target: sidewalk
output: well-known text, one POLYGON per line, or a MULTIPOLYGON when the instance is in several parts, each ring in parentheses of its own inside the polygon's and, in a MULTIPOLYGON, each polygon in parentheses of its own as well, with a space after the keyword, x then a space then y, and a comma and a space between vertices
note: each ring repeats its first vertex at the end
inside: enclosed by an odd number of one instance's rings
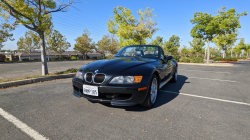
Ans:
POLYGON ((178 64, 189 65, 194 65, 207 66, 223 66, 221 67, 226 66, 235 66, 231 63, 212 63, 208 64, 202 63, 188 63, 178 62, 178 64))

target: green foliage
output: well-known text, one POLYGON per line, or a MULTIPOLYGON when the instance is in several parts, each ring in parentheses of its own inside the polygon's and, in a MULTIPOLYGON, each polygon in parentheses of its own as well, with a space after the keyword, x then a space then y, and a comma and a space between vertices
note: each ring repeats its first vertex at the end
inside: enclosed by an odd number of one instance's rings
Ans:
POLYGON ((18 24, 26 26, 25 27, 38 33, 46 30, 52 25, 51 20, 51 13, 61 11, 65 12, 69 9, 66 7, 68 7, 75 1, 70 1, 68 4, 60 3, 56 1, 52 0, 4 0, 0 0, 1 1, 0 6, 0 14, 5 20, 9 18, 11 16, 15 18, 15 24, 18 24))
POLYGON ((181 50, 181 54, 182 52, 185 56, 186 58, 186 56, 189 52, 186 46, 184 44, 182 49, 181 50))
POLYGON ((190 63, 190 61, 191 61, 189 57, 182 57, 180 60, 180 62, 183 62, 190 63))
POLYGON ((180 60, 180 62, 191 63, 204 63, 204 58, 202 57, 182 57, 180 60))
POLYGON ((180 40, 179 36, 173 35, 169 38, 169 41, 165 42, 164 45, 164 50, 168 52, 170 52, 171 56, 173 54, 171 53, 176 53, 177 52, 179 47, 180 47, 180 40))
POLYGON ((14 30, 14 26, 9 25, 11 24, 4 23, 0 23, 0 50, 2 49, 4 45, 2 44, 5 42, 8 40, 14 41, 13 40, 15 39, 11 37, 14 35, 9 32, 13 30, 14 30))
POLYGON ((162 47, 163 43, 163 37, 157 36, 156 39, 153 40, 150 44, 150 45, 154 45, 162 47))
POLYGON ((180 61, 181 56, 179 55, 172 55, 174 59, 178 62, 180 61))
POLYGON ((193 57, 190 59, 190 63, 204 63, 204 58, 202 57, 193 57))
POLYGON ((104 35, 102 39, 98 41, 96 49, 95 48, 96 52, 97 52, 103 55, 106 53, 115 54, 119 51, 118 41, 115 37, 114 39, 114 35, 108 36, 110 35, 104 35))
POLYGON ((213 16, 210 14, 199 12, 197 12, 194 14, 194 18, 190 20, 191 23, 195 25, 191 31, 190 33, 192 37, 200 38, 204 40, 212 41, 215 36, 218 35, 228 34, 235 33, 237 28, 240 28, 241 26, 239 22, 239 18, 244 15, 248 15, 247 14, 246 12, 240 13, 236 13, 236 10, 232 8, 227 11, 224 10, 227 9, 223 6, 218 12, 216 16, 213 16))
POLYGON ((85 29, 83 34, 81 35, 83 36, 81 36, 76 39, 75 38, 76 43, 74 47, 74 50, 83 54, 86 60, 86 56, 88 52, 92 52, 95 48, 95 43, 91 41, 93 40, 90 37, 89 39, 90 34, 87 29, 85 29))
POLYGON ((225 50, 225 51, 229 49, 236 41, 237 34, 235 33, 230 33, 232 34, 227 34, 223 35, 225 34, 220 34, 216 36, 213 40, 217 46, 219 46, 221 50, 225 50))
POLYGON ((116 34, 118 38, 119 36, 119 41, 118 45, 122 47, 132 45, 145 44, 147 38, 151 38, 154 33, 159 29, 154 27, 156 24, 155 19, 152 19, 152 13, 153 9, 151 10, 150 11, 147 7, 144 11, 144 13, 141 8, 137 13, 139 15, 139 19, 135 19, 135 18, 132 14, 131 10, 124 7, 119 6, 113 10, 114 14, 114 20, 111 16, 111 19, 107 23, 108 27, 108 31, 113 34, 116 34))
POLYGON ((70 0, 68 4, 61 3, 55 0, 0 0, 0 16, 2 16, 4 20, 8 20, 9 17, 13 17, 15 19, 13 24, 11 25, 22 25, 28 29, 33 31, 39 34, 42 54, 41 56, 42 64, 42 74, 44 75, 48 74, 48 71, 45 51, 44 33, 47 29, 48 31, 52 25, 51 19, 52 19, 51 13, 62 11, 65 12, 67 11, 69 6, 74 2, 74 0, 70 0))
POLYGON ((18 42, 17 40, 18 51, 21 51, 29 53, 29 54, 36 49, 39 49, 39 38, 38 34, 35 33, 31 31, 27 31, 25 34, 25 38, 21 37, 21 39, 20 37, 18 42))
POLYGON ((71 46, 69 42, 67 42, 67 38, 60 33, 59 31, 55 30, 54 31, 51 35, 50 38, 47 43, 50 47, 50 50, 52 50, 56 53, 62 54, 64 52, 71 46))
POLYGON ((71 56, 70 59, 73 60, 79 60, 79 58, 75 56, 71 56))
POLYGON ((201 52, 203 47, 205 44, 205 43, 202 39, 198 38, 193 38, 192 42, 189 41, 189 43, 190 45, 197 54, 197 58, 198 56, 198 52, 201 52))
POLYGON ((242 51, 240 50, 244 50, 245 53, 249 53, 250 51, 250 44, 246 44, 244 43, 245 39, 243 38, 242 37, 239 43, 238 43, 236 47, 237 47, 239 53, 242 51))
POLYGON ((214 61, 238 61, 237 58, 233 57, 227 57, 223 58, 221 57, 217 57, 212 60, 214 61))

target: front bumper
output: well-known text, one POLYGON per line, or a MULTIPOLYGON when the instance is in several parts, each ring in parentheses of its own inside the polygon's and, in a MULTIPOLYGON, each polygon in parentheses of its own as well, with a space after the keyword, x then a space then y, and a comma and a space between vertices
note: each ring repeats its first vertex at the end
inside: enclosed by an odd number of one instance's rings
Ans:
MULTIPOLYGON (((145 99, 148 89, 148 88, 145 90, 138 91, 138 88, 144 87, 148 87, 148 83, 147 80, 151 77, 144 77, 144 80, 146 81, 139 83, 141 84, 129 85, 95 85, 93 86, 98 86, 98 96, 94 96, 83 94, 83 85, 84 83, 80 80, 76 78, 74 78, 72 79, 73 87, 73 95, 75 95, 77 97, 82 97, 86 98, 91 101, 96 102, 105 103, 109 103, 114 106, 130 106, 135 105, 140 103, 145 99)), ((94 84, 90 84, 88 85, 92 85, 94 84)))

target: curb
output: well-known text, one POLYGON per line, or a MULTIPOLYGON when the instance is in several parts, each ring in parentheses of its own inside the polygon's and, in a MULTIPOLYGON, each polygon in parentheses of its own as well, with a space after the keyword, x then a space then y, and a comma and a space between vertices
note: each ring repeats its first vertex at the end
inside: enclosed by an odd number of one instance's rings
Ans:
POLYGON ((228 63, 237 63, 239 61, 215 61, 215 62, 228 63))
POLYGON ((230 66, 235 66, 231 63, 223 63, 217 64, 213 63, 209 64, 199 63, 182 63, 178 62, 178 64, 190 65, 194 65, 207 66, 220 66, 224 67, 228 66, 232 67, 230 66))
POLYGON ((22 80, 13 81, 9 82, 0 83, 0 89, 3 88, 5 88, 15 86, 30 84, 35 83, 47 81, 58 79, 67 78, 71 78, 75 76, 75 73, 69 73, 71 74, 67 74, 59 75, 49 76, 34 78, 22 80))

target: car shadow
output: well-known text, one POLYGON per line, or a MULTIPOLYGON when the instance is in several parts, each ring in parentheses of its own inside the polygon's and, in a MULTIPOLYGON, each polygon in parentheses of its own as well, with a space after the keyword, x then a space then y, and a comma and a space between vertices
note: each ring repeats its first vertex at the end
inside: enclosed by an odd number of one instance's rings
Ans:
POLYGON ((163 87, 160 89, 157 96, 158 96, 155 105, 151 108, 146 108, 139 105, 124 107, 120 107, 112 106, 109 104, 105 104, 101 103, 104 105, 112 108, 116 108, 125 109, 127 111, 133 111, 137 112, 150 110, 161 106, 168 103, 174 99, 179 95, 179 92, 182 88, 185 83, 191 83, 186 81, 188 78, 186 76, 182 75, 178 75, 178 79, 176 83, 168 83, 163 87), (168 91, 172 92, 173 93, 165 92, 168 91))

